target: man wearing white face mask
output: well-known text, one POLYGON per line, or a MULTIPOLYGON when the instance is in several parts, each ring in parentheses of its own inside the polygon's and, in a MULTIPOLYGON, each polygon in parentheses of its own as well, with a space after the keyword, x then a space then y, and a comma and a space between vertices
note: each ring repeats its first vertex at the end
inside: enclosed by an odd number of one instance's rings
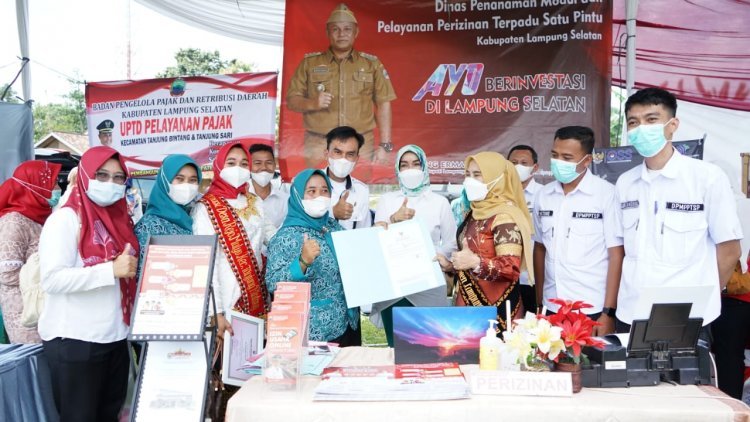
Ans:
MULTIPOLYGON (((512 147, 508 155, 508 159, 514 166, 518 173, 524 192, 527 207, 531 215, 533 215, 535 206, 535 199, 537 192, 544 186, 534 181, 534 175, 538 170, 538 154, 531 146, 525 145, 517 145, 512 147)), ((533 310, 537 309, 536 295, 534 287, 529 280, 528 271, 523 271, 520 276, 519 285, 520 292, 525 309, 529 310, 533 310)))
POLYGON ((728 177, 716 165, 680 155, 672 146, 671 140, 679 124, 676 114, 677 105, 676 98, 669 92, 656 88, 648 88, 638 91, 627 99, 625 106, 629 142, 645 159, 643 163, 620 176, 616 185, 620 203, 617 209, 621 216, 620 234, 624 243, 625 251, 617 314, 618 331, 627 331, 635 316, 634 312, 642 290, 646 287, 672 287, 676 289, 687 286, 705 285, 712 288, 703 319, 704 328, 720 314, 720 291, 730 278, 741 252, 739 239, 743 237, 728 177))
POLYGON ((274 186, 273 180, 276 168, 276 162, 272 146, 262 144, 254 144, 249 147, 250 161, 251 180, 248 184, 248 191, 255 194, 263 205, 264 213, 266 217, 277 229, 281 226, 287 214, 289 194, 278 187, 274 186))
POLYGON ((365 228, 372 226, 372 218, 369 207, 369 186, 350 175, 359 159, 359 151, 364 142, 364 138, 352 128, 347 126, 341 126, 332 130, 326 135, 327 147, 326 154, 328 162, 326 173, 332 183, 331 206, 331 213, 344 229, 365 228))
MULTIPOLYGON (((414 219, 420 222, 429 232, 437 254, 436 259, 445 273, 454 270, 449 258, 456 249, 456 223, 446 198, 431 191, 426 155, 422 149, 415 145, 408 145, 401 148, 396 155, 396 173, 399 183, 400 190, 382 194, 375 213, 375 224, 387 226, 389 224, 414 219)), ((393 346, 392 308, 402 306, 447 306, 445 285, 405 297, 374 304, 369 318, 377 325, 382 324, 385 328, 386 336, 389 346, 393 346)))
POLYGON ((552 152, 551 169, 556 180, 544 186, 539 192, 536 199, 536 209, 533 215, 535 231, 534 261, 537 301, 552 312, 558 312, 559 306, 549 300, 557 298, 573 301, 582 300, 594 307, 582 310, 602 325, 595 327, 595 334, 602 335, 615 332, 615 315, 623 254, 622 241, 617 235, 619 217, 615 209, 618 204, 613 185, 594 175, 588 170, 594 146, 594 133, 590 128, 579 126, 570 126, 558 129, 555 134, 552 152))

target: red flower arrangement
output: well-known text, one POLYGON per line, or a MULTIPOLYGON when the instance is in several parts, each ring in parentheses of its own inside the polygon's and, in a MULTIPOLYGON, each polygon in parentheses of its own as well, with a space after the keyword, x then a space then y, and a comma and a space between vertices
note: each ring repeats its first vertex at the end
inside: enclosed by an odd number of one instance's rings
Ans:
POLYGON ((586 358, 582 351, 582 347, 587 346, 603 346, 603 342, 592 337, 593 328, 601 324, 592 320, 585 314, 581 312, 581 309, 594 307, 582 301, 571 301, 559 299, 550 299, 551 302, 560 305, 560 308, 556 314, 548 316, 540 316, 545 319, 553 326, 562 328, 561 337, 566 349, 556 357, 555 361, 570 362, 577 364, 581 363, 582 356, 586 358))

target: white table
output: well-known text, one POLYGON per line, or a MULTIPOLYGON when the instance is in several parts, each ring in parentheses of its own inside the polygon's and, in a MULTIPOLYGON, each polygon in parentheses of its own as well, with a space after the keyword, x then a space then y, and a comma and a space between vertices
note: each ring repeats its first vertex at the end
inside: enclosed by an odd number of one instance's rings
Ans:
MULTIPOLYGON (((713 387, 659 385, 654 387, 614 388, 586 388, 571 398, 533 397, 473 396, 467 400, 392 402, 312 402, 313 391, 319 382, 318 377, 304 377, 299 394, 267 391, 260 377, 253 377, 230 399, 226 416, 228 422, 252 421, 257 422, 273 421, 336 422, 409 422, 422 421, 441 422, 522 421, 580 421, 637 422, 656 421, 705 422, 709 421, 750 422, 750 408, 728 397, 713 387)), ((385 365, 393 364, 393 352, 391 348, 343 348, 331 366, 385 365)))

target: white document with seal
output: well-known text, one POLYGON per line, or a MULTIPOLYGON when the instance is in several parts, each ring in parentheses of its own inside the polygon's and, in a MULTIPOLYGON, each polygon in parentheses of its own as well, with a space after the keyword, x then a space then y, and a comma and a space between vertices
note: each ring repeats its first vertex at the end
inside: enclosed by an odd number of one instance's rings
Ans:
POLYGON ((387 230, 380 227, 339 231, 332 234, 348 307, 354 307, 393 299, 445 285, 445 281, 438 263, 433 260, 436 254, 431 238, 421 223, 415 220, 411 220, 390 225, 387 230))

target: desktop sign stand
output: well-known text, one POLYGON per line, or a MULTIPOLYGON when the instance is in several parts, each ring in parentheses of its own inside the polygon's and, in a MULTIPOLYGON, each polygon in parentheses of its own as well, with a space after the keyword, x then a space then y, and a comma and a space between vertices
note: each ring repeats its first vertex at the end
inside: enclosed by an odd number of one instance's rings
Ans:
POLYGON ((143 343, 139 362, 135 393, 131 405, 130 422, 158 420, 203 421, 216 333, 216 327, 208 322, 209 298, 215 316, 216 308, 212 285, 212 280, 217 239, 216 235, 176 235, 172 236, 154 236, 149 238, 142 265, 128 340, 143 343))

